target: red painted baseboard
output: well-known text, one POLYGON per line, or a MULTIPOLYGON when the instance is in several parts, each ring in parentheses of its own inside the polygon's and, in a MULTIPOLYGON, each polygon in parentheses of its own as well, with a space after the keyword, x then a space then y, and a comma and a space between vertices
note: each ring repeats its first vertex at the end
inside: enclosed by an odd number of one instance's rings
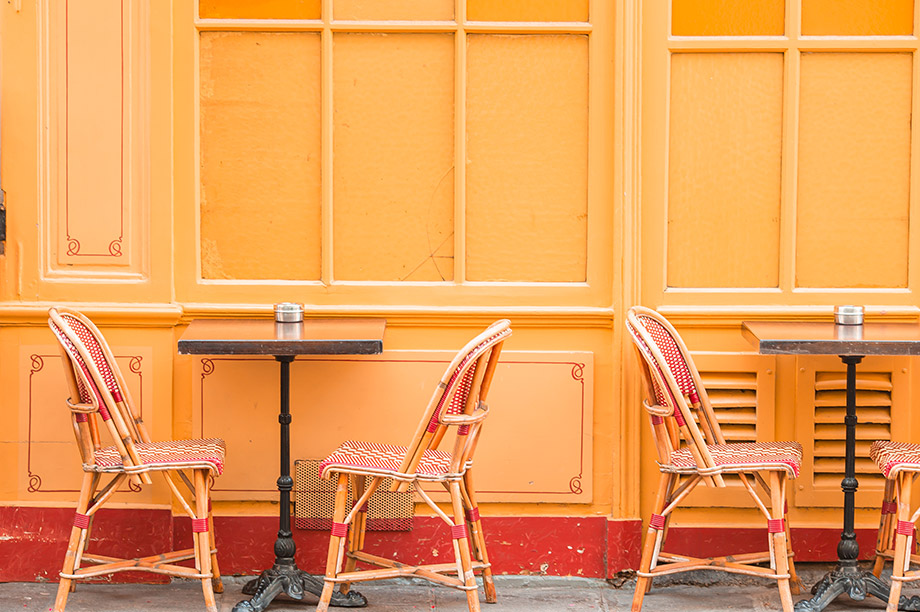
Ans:
MULTIPOLYGON (((609 520, 605 517, 528 517, 484 516, 483 522, 487 537, 488 550, 495 574, 612 577, 619 571, 638 568, 644 529, 639 519, 609 520)), ((0 581, 56 581, 71 529, 74 510, 61 508, 0 507, 0 581)), ((115 556, 135 557, 191 546, 190 521, 187 517, 175 517, 167 510, 108 509, 100 511, 94 522, 90 550, 115 556)), ((252 575, 271 566, 274 558, 273 547, 278 528, 277 517, 216 517, 215 522, 219 561, 222 573, 252 575)), ((401 560, 410 563, 452 558, 452 549, 446 526, 437 517, 416 517, 414 529, 409 532, 368 532, 368 550, 390 558, 399 550, 401 560)), ((676 527, 669 530, 667 549, 673 552, 705 556, 766 550, 766 530, 676 527)), ((791 531, 797 562, 835 560, 839 529, 799 528, 791 531)), ((294 530, 298 566, 310 572, 323 573, 329 532, 294 530)), ((105 579, 114 582, 164 582, 167 578, 150 573, 124 572, 105 579)), ((874 552, 875 530, 856 530, 862 558, 870 558, 874 552)))

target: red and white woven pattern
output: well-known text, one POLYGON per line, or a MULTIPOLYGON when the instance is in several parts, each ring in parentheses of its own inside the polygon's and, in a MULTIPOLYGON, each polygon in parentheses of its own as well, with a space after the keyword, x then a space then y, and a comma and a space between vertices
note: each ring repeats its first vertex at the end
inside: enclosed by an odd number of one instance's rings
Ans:
POLYGON ((97 405, 102 405, 101 397, 94 383, 91 375, 83 359, 76 347, 60 328, 55 324, 51 322, 50 326, 55 335, 73 361, 76 363, 89 383, 90 387, 89 390, 84 382, 84 378, 79 375, 75 376, 81 403, 92 404, 95 396, 97 405))
MULTIPOLYGON (((801 444, 797 442, 755 442, 747 443, 712 444, 706 446, 710 453, 715 466, 722 468, 742 470, 768 469, 772 466, 780 467, 790 472, 793 477, 799 477, 803 453, 801 444)), ((672 452, 670 467, 680 469, 697 469, 697 464, 689 448, 683 448, 672 452)), ((669 466, 661 466, 665 469, 669 466)))
POLYGON ((506 329, 486 339, 467 353, 457 366, 447 384, 430 421, 429 430, 439 423, 442 409, 447 398, 455 385, 460 385, 451 400, 446 412, 448 414, 462 414, 471 388, 475 368, 471 367, 463 374, 462 379, 458 380, 465 366, 482 355, 490 347, 511 334, 511 329, 506 329))
MULTIPOLYGON (((631 335, 634 342, 639 349, 647 365, 655 370, 664 381, 664 376, 656 360, 644 340, 638 332, 628 321, 627 328, 631 335)), ((677 410, 677 404, 672 395, 669 388, 661 388, 656 377, 652 377, 652 384, 657 404, 677 410)))
MULTIPOLYGON (((149 466, 163 466, 208 467, 220 475, 223 470, 226 451, 224 441, 216 438, 209 438, 145 443, 141 442, 135 444, 135 448, 142 463, 149 466)), ((122 460, 115 446, 109 446, 101 449, 95 453, 96 467, 104 469, 122 468, 122 460)))
POLYGON ((656 346, 662 354, 677 383, 681 393, 690 397, 691 402, 699 402, 698 392, 694 383, 686 360, 677 343, 668 330, 656 320, 648 316, 639 315, 637 318, 650 334, 656 346))
POLYGON ((914 471, 920 471, 920 444, 888 441, 874 441, 870 447, 869 455, 887 479, 893 471, 909 470, 914 471))
MULTIPOLYGON (((347 471, 362 470, 370 473, 383 474, 398 473, 398 469, 407 452, 407 448, 402 446, 356 441, 346 441, 319 464, 320 476, 325 478, 328 471, 335 471, 337 467, 347 471)), ((449 452, 434 450, 426 450, 416 469, 416 474, 420 476, 439 477, 446 473, 450 466, 451 456, 449 452)))
POLYGON ((61 317, 70 327, 80 340, 90 355, 94 364, 98 369, 102 376, 106 386, 116 402, 122 401, 122 395, 114 374, 110 365, 107 360, 98 340, 91 330, 80 320, 68 314, 62 314, 61 317))

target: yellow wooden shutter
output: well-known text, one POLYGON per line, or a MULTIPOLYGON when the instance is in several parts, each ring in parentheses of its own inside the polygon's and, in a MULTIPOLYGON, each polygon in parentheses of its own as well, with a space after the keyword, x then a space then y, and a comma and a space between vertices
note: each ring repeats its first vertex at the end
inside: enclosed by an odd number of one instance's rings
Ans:
MULTIPOLYGON (((839 357, 823 357, 797 358, 796 434, 804 449, 804 462, 801 476, 796 484, 796 505, 840 507, 842 497, 840 483, 844 475, 845 457, 846 370, 839 357)), ((898 430, 907 433, 908 386, 906 358, 890 357, 865 358, 857 367, 857 383, 856 476, 859 482, 859 489, 856 494, 856 505, 862 507, 878 507, 884 479, 867 454, 873 440, 898 439, 898 430)))

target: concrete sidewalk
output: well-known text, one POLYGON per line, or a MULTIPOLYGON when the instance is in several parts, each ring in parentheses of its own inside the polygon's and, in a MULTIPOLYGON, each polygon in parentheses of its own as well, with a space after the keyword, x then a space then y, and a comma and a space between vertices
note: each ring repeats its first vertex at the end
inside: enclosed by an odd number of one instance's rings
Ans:
MULTIPOLYGON (((604 580, 568 578, 500 576, 495 578, 500 602, 494 605, 482 604, 483 612, 522 612, 629 611, 635 583, 627 580, 619 589, 604 580)), ((712 582, 704 575, 694 584, 669 584, 654 588, 646 598, 643 610, 647 612, 683 612, 760 611, 781 609, 777 590, 771 583, 755 584, 748 579, 733 580, 724 573, 714 574, 712 582)), ((176 581, 169 585, 79 585, 68 601, 67 612, 184 612, 205 610, 199 583, 176 581)), ((404 612, 413 611, 462 612, 467 611, 466 598, 462 592, 421 582, 385 581, 360 585, 359 590, 368 597, 367 612, 404 612)), ((53 603, 57 585, 50 583, 0 583, 0 612, 46 612, 53 603)), ((225 581, 225 592, 217 597, 220 612, 229 612, 243 597, 240 592, 246 578, 228 577, 225 581)), ((870 597, 860 603, 842 597, 826 609, 830 612, 885 609, 883 603, 870 597)), ((313 612, 316 597, 308 595, 303 603, 279 598, 267 610, 276 612, 313 612)), ((824 570, 816 568, 803 574, 806 584, 811 584, 824 570)))

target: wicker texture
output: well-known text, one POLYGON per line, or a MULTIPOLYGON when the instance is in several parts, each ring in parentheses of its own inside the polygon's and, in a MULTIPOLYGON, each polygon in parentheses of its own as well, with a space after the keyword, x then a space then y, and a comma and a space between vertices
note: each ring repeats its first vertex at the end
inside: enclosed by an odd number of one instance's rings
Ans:
MULTIPOLYGON (((218 475, 222 474, 226 452, 224 440, 215 438, 144 443, 140 442, 135 445, 138 454, 145 466, 153 467, 160 466, 167 466, 171 469, 180 469, 206 467, 218 475)), ((117 450, 113 445, 96 451, 96 467, 103 471, 109 471, 125 467, 117 450)))
POLYGON ((890 478, 893 472, 904 470, 920 471, 920 444, 895 441, 875 441, 870 445, 869 455, 886 478, 890 478))
MULTIPOLYGON (((319 467, 321 478, 327 478, 332 471, 361 471, 369 474, 394 475, 405 479, 412 475, 400 474, 398 468, 408 452, 407 447, 394 445, 355 441, 346 441, 321 462, 319 467)), ((437 450, 426 450, 416 469, 415 476, 423 478, 441 478, 447 473, 451 462, 451 453, 437 450)))
MULTIPOLYGON (((778 467, 785 469, 792 477, 798 477, 801 469, 803 450, 801 444, 794 442, 765 442, 761 443, 732 443, 707 445, 715 465, 728 470, 748 471, 778 467)), ((693 470, 699 469, 689 449, 683 448, 672 452, 670 465, 660 466, 665 470, 669 468, 693 470)))

